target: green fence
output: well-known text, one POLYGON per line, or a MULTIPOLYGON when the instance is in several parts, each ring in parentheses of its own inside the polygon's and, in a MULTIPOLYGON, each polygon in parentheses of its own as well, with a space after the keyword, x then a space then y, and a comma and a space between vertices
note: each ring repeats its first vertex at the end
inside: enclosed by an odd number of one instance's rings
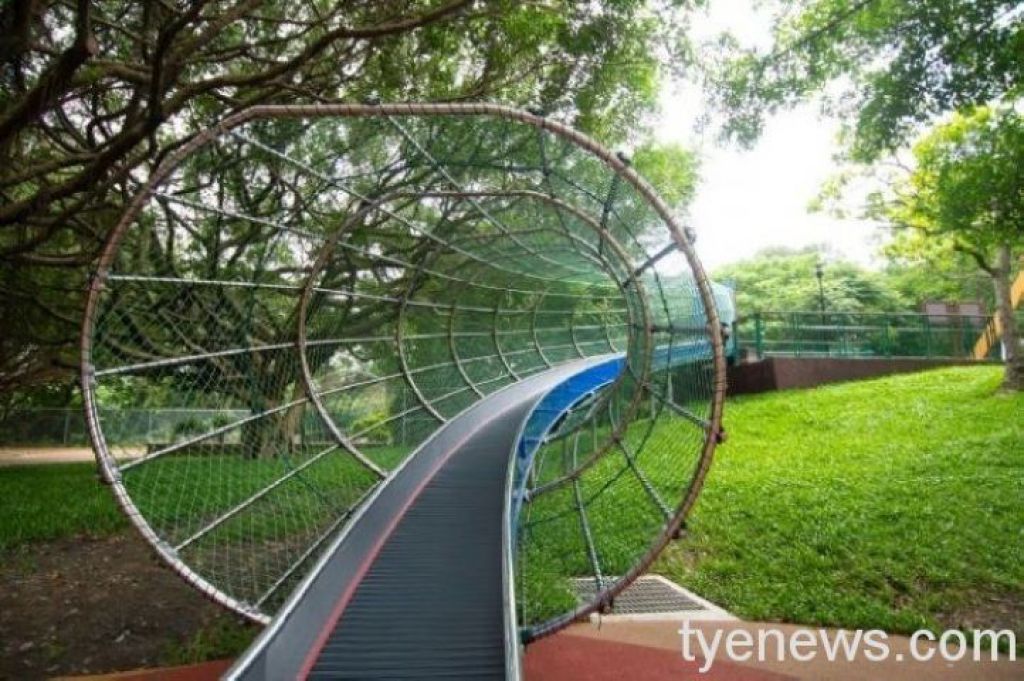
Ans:
MULTIPOLYGON (((754 354, 760 358, 774 356, 971 358, 975 343, 986 328, 989 318, 973 315, 933 315, 909 313, 785 312, 757 312, 740 320, 735 328, 741 352, 754 354)), ((997 358, 997 345, 991 356, 997 358)))

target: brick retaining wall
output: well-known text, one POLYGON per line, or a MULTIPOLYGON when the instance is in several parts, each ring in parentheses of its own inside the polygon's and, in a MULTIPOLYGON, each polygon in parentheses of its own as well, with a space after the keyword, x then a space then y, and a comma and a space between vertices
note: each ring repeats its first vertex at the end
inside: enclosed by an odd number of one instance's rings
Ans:
POLYGON ((750 363, 730 367, 728 371, 728 391, 730 395, 748 394, 796 388, 808 388, 830 383, 870 378, 903 373, 908 373, 949 366, 980 364, 971 360, 908 358, 840 358, 774 357, 750 363))

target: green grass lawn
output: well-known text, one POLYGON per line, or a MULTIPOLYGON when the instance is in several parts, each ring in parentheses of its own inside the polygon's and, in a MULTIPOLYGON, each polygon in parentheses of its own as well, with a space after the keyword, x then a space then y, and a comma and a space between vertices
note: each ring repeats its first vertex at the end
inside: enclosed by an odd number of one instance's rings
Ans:
POLYGON ((1024 395, 999 394, 1000 368, 971 366, 820 388, 735 399, 726 408, 729 442, 718 450, 707 484, 691 518, 689 539, 671 548, 658 567, 702 595, 746 618, 909 632, 922 627, 957 626, 955 612, 983 603, 991 596, 1010 596, 1017 604, 1017 631, 1024 594, 1024 395))
POLYGON ((128 519, 120 512, 109 488, 99 483, 95 465, 91 463, 0 467, 0 551, 32 542, 78 535, 105 536, 129 527, 128 519))
MULTIPOLYGON (((906 632, 956 621, 955 615, 992 597, 1009 595, 1019 605, 1024 599, 1024 397, 998 394, 999 368, 969 367, 731 400, 725 415, 730 440, 721 448, 690 523, 689 539, 671 547, 656 569, 745 618, 906 632)), ((127 528, 108 489, 97 483, 92 464, 0 468, 0 549, 76 534, 103 535, 127 528)), ((651 536, 630 523, 658 523, 637 485, 616 487, 611 510, 624 520, 610 525, 628 558, 651 536)), ((228 465, 215 456, 189 463, 170 460, 151 471, 180 489, 180 474, 208 477, 209 467, 228 465)), ((665 469, 648 468, 656 484, 667 487, 685 474, 671 456, 665 456, 665 469)), ((587 569, 579 544, 577 520, 565 520, 573 545, 559 549, 587 569)), ((249 490, 201 493, 202 503, 225 507, 249 490)), ((177 508, 178 500, 156 494, 149 509, 177 508)), ((405 452, 385 450, 372 453, 381 463, 392 464, 405 452)), ((654 449, 671 447, 672 423, 654 449)), ((279 475, 271 461, 265 476, 279 475)))
MULTIPOLYGON (((90 463, 0 467, 0 550, 13 548, 29 542, 79 535, 100 537, 127 528, 130 524, 119 510, 110 489, 100 482, 95 464, 90 463)), ((194 512, 201 507, 209 507, 209 516, 224 511, 248 496, 256 489, 290 471, 293 466, 284 459, 251 460, 210 454, 196 457, 168 457, 139 468, 147 478, 145 491, 134 498, 150 522, 159 525, 166 517, 178 524, 184 506, 179 497, 187 492, 194 512)), ((351 488, 331 498, 340 504, 355 497, 372 482, 368 475, 346 455, 337 454, 324 465, 312 466, 303 477, 332 491, 339 477, 351 488)), ((393 468, 409 453, 410 447, 388 446, 367 449, 368 457, 386 468, 393 468)), ((124 477, 131 492, 135 483, 131 473, 124 477)))

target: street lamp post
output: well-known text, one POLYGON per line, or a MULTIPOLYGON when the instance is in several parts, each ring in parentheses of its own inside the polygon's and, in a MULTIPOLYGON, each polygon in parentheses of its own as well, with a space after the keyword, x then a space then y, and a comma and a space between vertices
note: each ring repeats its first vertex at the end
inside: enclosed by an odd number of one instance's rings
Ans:
POLYGON ((829 352, 827 339, 826 322, 826 316, 825 312, 826 308, 824 288, 823 286, 824 266, 821 260, 815 262, 815 275, 818 283, 819 295, 819 308, 821 319, 821 333, 824 353, 828 356, 829 352))

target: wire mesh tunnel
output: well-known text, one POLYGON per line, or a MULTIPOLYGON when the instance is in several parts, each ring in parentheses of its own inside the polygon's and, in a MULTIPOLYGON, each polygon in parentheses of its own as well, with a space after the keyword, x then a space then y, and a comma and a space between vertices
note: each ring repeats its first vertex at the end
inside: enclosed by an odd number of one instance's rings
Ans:
POLYGON ((710 285, 669 210, 626 163, 579 133, 539 116, 495 105, 336 105, 250 108, 191 140, 160 165, 117 224, 92 281, 82 336, 83 384, 90 432, 104 476, 141 532, 174 568, 213 599, 258 621, 267 621, 365 500, 437 430, 486 395, 580 357, 607 357, 606 370, 568 398, 521 444, 514 482, 516 615, 528 638, 549 632, 582 613, 603 606, 676 536, 703 479, 720 431, 724 362, 710 285), (124 423, 126 409, 176 413, 150 427, 124 423), (579 579, 591 580, 586 602, 577 600, 579 579))

